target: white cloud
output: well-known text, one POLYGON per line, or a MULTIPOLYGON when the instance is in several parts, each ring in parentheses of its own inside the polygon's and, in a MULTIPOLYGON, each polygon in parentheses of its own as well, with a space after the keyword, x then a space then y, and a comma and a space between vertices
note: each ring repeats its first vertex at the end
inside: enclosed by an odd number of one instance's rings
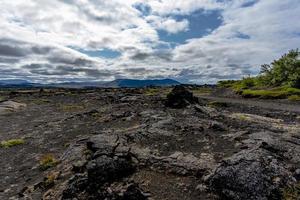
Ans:
POLYGON ((179 32, 186 31, 189 29, 189 21, 185 19, 181 21, 176 21, 175 19, 168 17, 170 18, 165 18, 157 16, 152 15, 152 16, 145 17, 149 23, 157 29, 166 31, 167 32, 173 34, 175 34, 179 32))
POLYGON ((163 15, 167 15, 171 13, 174 14, 190 14, 195 11, 200 9, 207 10, 221 9, 224 8, 225 4, 217 0, 183 0, 179 1, 169 0, 149 0, 151 1, 147 1, 153 10, 153 12, 163 15))
POLYGON ((236 0, 227 1, 211 0, 115 0, 108 1, 97 0, 2 0, 0 6, 0 78, 23 77, 33 80, 44 81, 72 79, 92 79, 109 80, 119 77, 143 78, 152 77, 175 77, 182 81, 211 82, 225 78, 238 78, 248 74, 253 74, 257 72, 261 64, 269 62, 289 50, 300 46, 300 24, 298 20, 300 16, 300 5, 298 0, 276 0, 268 1, 236 0), (170 43, 160 40, 157 30, 163 30, 173 35, 189 30, 191 26, 187 16, 198 10, 209 13, 214 10, 218 10, 224 22, 217 29, 208 31, 208 35, 191 39, 173 49, 170 43), (101 58, 90 57, 73 49, 95 50, 110 49, 121 52, 121 57, 109 60, 101 58), (150 7, 150 13, 146 16, 134 7, 138 2, 150 7), (181 20, 176 20, 176 15, 181 15, 181 20), (170 47, 166 49, 159 46, 170 47))

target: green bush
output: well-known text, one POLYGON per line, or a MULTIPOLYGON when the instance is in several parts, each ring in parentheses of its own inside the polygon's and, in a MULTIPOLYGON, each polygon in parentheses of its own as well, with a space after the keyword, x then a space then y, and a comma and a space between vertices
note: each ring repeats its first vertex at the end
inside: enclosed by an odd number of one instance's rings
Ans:
POLYGON ((218 87, 225 88, 230 88, 231 87, 238 82, 240 81, 237 80, 222 80, 224 81, 219 81, 217 84, 218 87))
POLYGON ((274 60, 270 65, 268 64, 262 65, 261 69, 261 73, 264 78, 266 84, 270 86, 282 86, 286 85, 287 86, 296 88, 300 88, 300 53, 298 49, 296 50, 292 50, 290 51, 279 59, 278 60, 274 60))
POLYGON ((292 50, 277 60, 275 60, 270 64, 265 64, 261 66, 261 74, 255 77, 248 77, 238 81, 232 80, 222 81, 218 82, 218 86, 221 87, 231 88, 239 94, 245 97, 271 98, 289 98, 292 100, 298 98, 293 95, 300 95, 300 53, 297 48, 297 50, 292 50))

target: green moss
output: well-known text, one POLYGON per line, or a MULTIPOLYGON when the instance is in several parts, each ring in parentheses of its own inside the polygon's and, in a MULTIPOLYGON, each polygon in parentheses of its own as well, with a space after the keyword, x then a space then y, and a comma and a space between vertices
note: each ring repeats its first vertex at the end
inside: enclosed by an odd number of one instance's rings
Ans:
POLYGON ((1 142, 0 147, 7 148, 8 148, 19 145, 23 144, 26 142, 22 139, 10 139, 12 140, 3 141, 1 142))
POLYGON ((300 95, 300 89, 285 87, 277 87, 279 88, 275 88, 266 90, 255 90, 251 89, 241 90, 237 93, 241 94, 244 97, 250 98, 254 98, 271 99, 280 99, 289 98, 290 96, 299 95, 300 95))
POLYGON ((39 163, 39 168, 42 170, 46 170, 57 165, 58 163, 58 162, 52 154, 45 154, 47 155, 43 155, 40 160, 39 163))

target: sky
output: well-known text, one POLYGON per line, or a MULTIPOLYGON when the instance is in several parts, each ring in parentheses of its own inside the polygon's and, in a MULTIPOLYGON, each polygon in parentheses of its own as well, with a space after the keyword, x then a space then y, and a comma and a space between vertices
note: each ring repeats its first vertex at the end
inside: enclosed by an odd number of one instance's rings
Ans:
POLYGON ((171 78, 186 83, 215 83, 220 80, 235 79, 258 74, 262 64, 268 63, 290 50, 300 48, 300 0, 126 0, 1 0, 0 7, 0 79, 21 79, 41 83, 75 81, 109 81, 122 78, 147 79, 171 78))

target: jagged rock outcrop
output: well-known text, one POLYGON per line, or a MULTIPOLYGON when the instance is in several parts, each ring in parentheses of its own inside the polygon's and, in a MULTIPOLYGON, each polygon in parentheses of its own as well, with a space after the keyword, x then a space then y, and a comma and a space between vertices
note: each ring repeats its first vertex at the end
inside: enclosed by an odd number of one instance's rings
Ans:
POLYGON ((244 140, 243 142, 247 147, 248 149, 242 151, 223 161, 208 178, 207 182, 210 189, 221 197, 225 199, 241 200, 246 199, 254 200, 259 199, 263 200, 272 199, 282 199, 282 191, 287 185, 291 185, 295 182, 297 178, 293 176, 292 171, 299 166, 300 160, 298 155, 300 154, 299 139, 295 138, 291 141, 292 136, 288 134, 282 136, 277 133, 269 132, 260 132, 249 135, 249 139, 244 140))
POLYGON ((183 108, 190 104, 193 104, 198 102, 198 99, 192 95, 194 94, 192 93, 185 88, 184 86, 180 85, 176 86, 175 86, 173 90, 167 95, 167 100, 165 104, 167 107, 176 108, 183 108))
POLYGON ((0 103, 0 116, 1 114, 5 114, 9 113, 14 112, 22 108, 25 108, 26 106, 26 104, 20 103, 13 101, 5 101, 0 103))
POLYGON ((134 199, 142 200, 147 198, 137 184, 126 179, 130 175, 136 170, 136 164, 133 162, 132 157, 127 150, 121 151, 123 150, 116 151, 116 150, 120 144, 118 138, 101 135, 99 137, 95 137, 87 143, 88 148, 91 152, 91 158, 87 163, 85 167, 86 171, 82 173, 76 173, 68 182, 66 187, 62 193, 62 199, 101 199, 121 200, 134 199))

